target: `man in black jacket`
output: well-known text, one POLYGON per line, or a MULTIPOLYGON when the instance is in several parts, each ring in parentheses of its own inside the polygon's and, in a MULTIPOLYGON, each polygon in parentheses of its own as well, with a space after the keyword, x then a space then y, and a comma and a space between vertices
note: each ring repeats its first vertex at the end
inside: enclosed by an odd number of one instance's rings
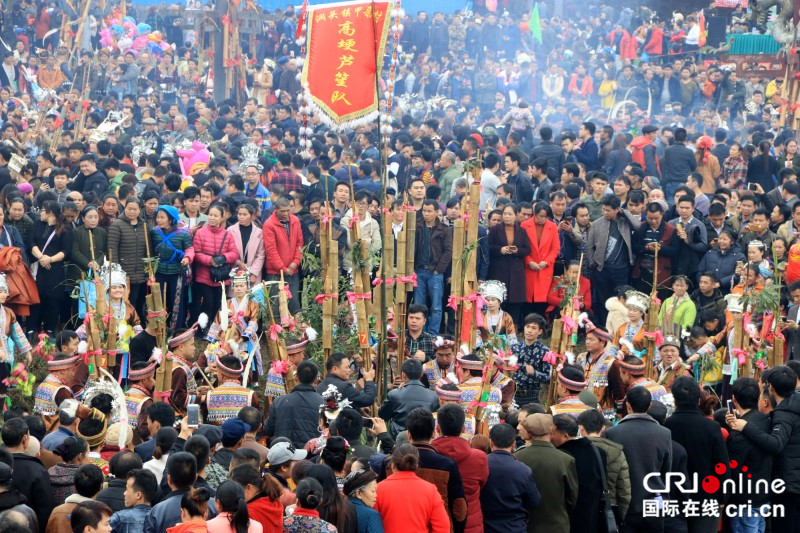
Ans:
POLYGON ((508 152, 505 156, 505 169, 508 174, 506 183, 514 188, 513 199, 516 202, 530 202, 534 194, 534 189, 530 178, 526 173, 521 171, 520 167, 521 159, 519 153, 515 152, 508 152))
MULTIPOLYGON (((327 375, 315 390, 322 395, 332 385, 337 389, 342 398, 350 401, 352 407, 356 409, 370 406, 374 403, 377 393, 377 389, 374 379, 375 372, 374 367, 370 370, 360 370, 364 381, 363 390, 357 390, 349 381, 351 371, 350 360, 344 353, 335 352, 328 359, 326 363, 327 375)), ((314 437, 318 436, 315 422, 315 433, 314 437)), ((320 401, 316 408, 323 402, 320 401)))
POLYGON ((561 174, 561 168, 560 161, 563 153, 561 147, 552 141, 553 135, 552 129, 548 126, 544 126, 540 130, 541 143, 535 147, 532 152, 532 159, 544 158, 547 160, 549 167, 553 167, 557 170, 559 177, 561 174))
POLYGON ((674 133, 674 143, 665 149, 664 157, 661 163, 662 181, 664 188, 664 193, 668 202, 673 201, 674 195, 676 190, 680 185, 685 184, 688 175, 696 170, 697 164, 694 153, 688 148, 684 144, 687 138, 687 131, 683 128, 677 128, 674 133))
POLYGON ((405 360, 401 366, 403 385, 389 392, 383 404, 379 410, 379 417, 387 421, 391 420, 391 434, 395 439, 398 433, 406 429, 405 424, 406 418, 411 411, 418 407, 424 407, 433 412, 438 409, 439 403, 437 393, 423 385, 421 380, 423 369, 421 362, 414 358, 410 358, 405 360))
POLYGON ((432 335, 438 335, 441 323, 443 307, 442 305, 444 273, 450 265, 452 257, 452 240, 453 234, 449 227, 444 225, 438 217, 439 205, 435 200, 424 200, 422 208, 422 218, 417 220, 416 237, 416 244, 414 258, 414 268, 418 283, 414 291, 414 302, 419 304, 426 305, 430 311, 426 325, 425 330, 432 335))
POLYGON ((92 154, 81 155, 79 164, 80 172, 69 186, 71 190, 82 192, 84 194, 94 194, 99 201, 108 190, 109 180, 105 174, 97 169, 97 162, 92 154))
MULTIPOLYGON (((736 461, 738 465, 747 467, 747 473, 737 472, 732 475, 741 477, 743 481, 752 482, 755 488, 760 480, 771 481, 773 457, 771 453, 766 453, 740 432, 732 431, 726 443, 730 459, 736 461)), ((732 385, 733 402, 736 408, 736 416, 760 431, 766 433, 770 432, 772 424, 768 416, 760 412, 757 408, 760 392, 759 384, 755 379, 739 377, 732 385)), ((755 490, 746 494, 734 492, 728 495, 728 505, 749 505, 755 510, 770 500, 769 491, 755 490)), ((731 526, 733 530, 764 530, 765 521, 763 516, 748 516, 748 513, 739 511, 738 516, 731 517, 731 526)))
POLYGON ((12 418, 4 423, 1 434, 3 442, 6 448, 12 455, 14 461, 12 487, 24 496, 38 517, 40 533, 44 533, 50 514, 55 506, 50 478, 47 470, 38 458, 30 456, 25 453, 30 438, 28 426, 22 418, 12 418))
POLYGON ((125 503, 124 494, 126 487, 128 473, 132 470, 137 469, 141 469, 143 464, 141 458, 133 452, 129 451, 122 451, 113 455, 109 461, 109 468, 113 477, 109 480, 107 488, 101 491, 95 499, 108 505, 115 512, 125 509, 125 503))
MULTIPOLYGON (((0 462, 0 514, 6 514, 5 511, 15 511, 22 514, 26 518, 26 522, 31 531, 38 531, 38 519, 32 508, 28 505, 26 497, 12 486, 12 466, 3 462, 7 459, 9 462, 13 462, 10 454, 5 452, 6 457, 2 458, 0 462)), ((0 530, 4 530, 1 525, 0 530)))
POLYGON ((783 480, 786 488, 784 492, 770 496, 772 505, 784 505, 784 517, 772 516, 772 531, 796 531, 800 520, 800 397, 795 392, 797 376, 788 366, 778 366, 768 372, 767 379, 770 400, 776 405, 772 414, 772 430, 767 432, 748 420, 727 415, 726 421, 732 430, 740 432, 757 446, 759 452, 773 454, 775 478, 783 480))
POLYGON ((323 401, 322 396, 314 389, 313 384, 318 374, 318 369, 312 361, 302 361, 297 367, 296 375, 297 385, 288 395, 277 398, 271 406, 265 428, 266 435, 272 437, 286 437, 297 447, 303 447, 305 443, 319 435, 318 429, 319 421, 319 408, 323 401))
POLYGON ((553 417, 554 429, 552 436, 552 443, 560 450, 570 454, 574 457, 579 481, 579 490, 576 504, 570 515, 570 528, 573 533, 599 531, 600 505, 603 488, 603 478, 608 476, 601 471, 606 468, 607 460, 605 451, 593 445, 591 440, 578 437, 579 427, 576 418, 567 414, 560 414, 553 417))
POLYGON ((626 404, 629 414, 622 419, 619 424, 606 430, 604 436, 610 440, 622 444, 629 467, 631 486, 631 500, 625 522, 633 530, 640 529, 650 531, 658 531, 663 529, 664 517, 643 516, 643 501, 652 499, 657 495, 645 489, 644 477, 657 471, 660 475, 648 481, 648 487, 664 490, 665 486, 666 474, 671 471, 672 461, 672 440, 669 431, 659 426, 658 422, 647 414, 651 404, 651 394, 645 387, 637 386, 627 391, 626 404))
MULTIPOLYGON (((728 471, 721 474, 714 470, 717 463, 728 464, 728 454, 719 424, 705 417, 698 407, 700 396, 700 389, 698 384, 693 378, 684 376, 674 380, 671 390, 676 406, 676 412, 665 421, 665 427, 671 431, 673 440, 682 445, 688 453, 687 471, 690 477, 696 474, 698 479, 703 480, 708 476, 716 477, 722 484, 730 475, 728 471)), ((687 523, 689 531, 712 533, 716 531, 720 518, 712 516, 687 517, 687 523)), ((721 499, 722 495, 715 496, 721 499)))

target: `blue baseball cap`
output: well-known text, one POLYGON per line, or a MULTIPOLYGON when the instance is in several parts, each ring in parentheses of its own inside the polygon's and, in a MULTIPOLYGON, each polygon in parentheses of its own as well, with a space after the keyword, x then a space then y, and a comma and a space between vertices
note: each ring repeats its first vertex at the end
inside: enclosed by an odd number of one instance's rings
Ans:
POLYGON ((222 440, 242 439, 251 428, 247 423, 237 418, 233 418, 225 421, 222 425, 222 440))

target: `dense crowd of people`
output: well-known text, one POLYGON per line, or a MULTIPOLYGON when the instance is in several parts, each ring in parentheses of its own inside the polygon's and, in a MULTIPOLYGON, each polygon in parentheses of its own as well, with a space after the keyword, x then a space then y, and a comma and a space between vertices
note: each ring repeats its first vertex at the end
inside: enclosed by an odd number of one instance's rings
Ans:
MULTIPOLYGON (((725 17, 729 35, 767 31, 747 9, 718 7, 659 19, 647 6, 632 9, 603 3, 475 1, 474 11, 402 14, 390 136, 376 122, 337 132, 313 112, 305 123, 299 106, 302 42, 295 39, 300 13, 290 6, 266 17, 262 32, 241 43, 247 58, 246 97, 214 101, 208 35, 197 35, 180 17, 214 7, 86 5, 19 1, 2 10, 0 92, 0 391, 4 403, 0 453, 0 531, 53 533, 270 532, 716 532, 800 531, 800 244, 800 162, 793 107, 783 78, 746 74, 706 53, 704 18, 725 17), (386 339, 378 327, 367 336, 377 363, 386 342, 382 375, 348 343, 318 357, 319 304, 331 298, 319 281, 328 239, 338 243, 342 316, 355 315, 354 273, 366 269, 372 284, 414 283, 407 307, 388 310, 386 339), (478 219, 474 258, 478 292, 470 296, 453 294, 454 227, 478 219), (382 279, 386 235, 401 243, 414 222, 413 272, 403 280, 382 279), (464 299, 478 305, 472 350, 457 308, 464 299), (163 310, 148 297, 156 286, 163 288, 163 310), (355 226, 367 257, 352 253, 355 226), (574 337, 564 354, 551 339, 574 337)), ((337 322, 338 338, 357 320, 337 322)))

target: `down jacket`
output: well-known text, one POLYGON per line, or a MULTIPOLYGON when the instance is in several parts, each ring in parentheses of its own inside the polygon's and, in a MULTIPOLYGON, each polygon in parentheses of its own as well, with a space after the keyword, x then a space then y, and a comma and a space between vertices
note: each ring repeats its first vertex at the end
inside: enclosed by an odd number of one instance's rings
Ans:
POLYGON ((240 258, 233 238, 224 227, 215 228, 207 224, 197 230, 193 238, 195 273, 195 281, 210 286, 219 285, 211 280, 210 274, 211 258, 220 254, 224 256, 228 265, 232 265, 240 258))
POLYGON ((800 493, 800 395, 795 393, 779 403, 772 414, 772 431, 767 433, 763 431, 755 424, 748 423, 742 430, 743 435, 754 443, 762 452, 774 455, 774 466, 775 478, 784 480, 786 484, 786 491, 793 494, 800 493))
POLYGON ((479 533, 483 531, 483 516, 481 508, 480 496, 481 490, 487 482, 489 474, 487 455, 479 450, 472 448, 468 441, 460 437, 441 437, 434 440, 432 444, 440 454, 444 455, 454 460, 458 467, 464 489, 468 512, 465 533, 479 533))
POLYGON ((606 452, 608 488, 609 490, 609 498, 611 505, 619 508, 620 513, 623 517, 627 514, 627 510, 631 500, 631 488, 630 475, 628 463, 623 449, 623 445, 608 439, 600 437, 589 437, 593 444, 606 452))
POLYGON ((273 437, 285 437, 291 440, 294 446, 302 449, 308 441, 319 436, 318 426, 319 420, 319 407, 323 402, 322 396, 310 385, 298 384, 288 395, 277 398, 270 409, 265 428, 266 435, 273 437))
POLYGON ((109 226, 107 240, 112 262, 120 264, 127 275, 131 284, 140 284, 147 282, 147 276, 144 259, 149 256, 145 232, 148 230, 144 221, 140 220, 134 227, 125 217, 117 219, 109 226))
POLYGON ((300 267, 302 256, 303 239, 300 221, 296 216, 290 214, 290 236, 288 236, 282 224, 274 212, 264 223, 262 230, 265 245, 266 259, 266 274, 271 275, 278 275, 292 263, 300 267))

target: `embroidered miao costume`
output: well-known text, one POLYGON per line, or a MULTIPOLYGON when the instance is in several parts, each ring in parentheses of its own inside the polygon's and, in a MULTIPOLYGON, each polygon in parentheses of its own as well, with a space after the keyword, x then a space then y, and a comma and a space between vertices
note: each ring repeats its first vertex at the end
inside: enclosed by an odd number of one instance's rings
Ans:
POLYGON ((501 406, 510 406, 514 399, 517 388, 515 381, 507 375, 518 370, 517 365, 517 356, 512 355, 505 359, 496 352, 494 356, 496 364, 495 374, 492 379, 492 386, 499 388, 501 392, 501 406))
POLYGON ((669 394, 671 391, 671 387, 676 378, 684 376, 692 377, 689 367, 679 360, 674 363, 671 367, 665 368, 663 360, 657 367, 659 373, 659 377, 657 383, 663 386, 669 394))
MULTIPOLYGON (((444 405, 450 403, 456 404, 461 402, 461 391, 458 387, 457 383, 451 383, 446 376, 437 382, 435 390, 439 398, 440 405, 444 405), (447 390, 443 387, 447 385, 452 385, 458 390, 447 390)), ((464 427, 460 436, 469 442, 475 434, 476 424, 474 414, 467 412, 465 415, 464 427)), ((437 414, 433 413, 435 422, 437 414)))
MULTIPOLYGON (((276 398, 284 396, 290 392, 287 388, 285 377, 288 372, 291 372, 293 376, 296 376, 296 368, 294 364, 288 361, 274 361, 267 375, 265 394, 267 398, 276 398)), ((304 333, 303 337, 298 343, 286 346, 287 354, 290 357, 300 353, 304 353, 305 348, 310 341, 307 335, 304 333)), ((294 381, 296 384, 296 377, 294 381)))
MULTIPOLYGON (((17 320, 15 313, 9 307, 4 306, 0 306, 0 362, 9 364, 9 370, 14 366, 15 360, 15 353, 22 355, 31 352, 32 348, 29 342, 17 320)), ((5 292, 8 296, 9 290, 6 275, 0 272, 0 292, 5 292)))
MULTIPOLYGON (((246 295, 240 300, 234 297, 227 300, 227 307, 230 327, 236 326, 246 343, 242 343, 241 350, 246 353, 245 359, 252 348, 258 332, 259 305, 246 295)), ((221 318, 219 312, 209 328, 208 337, 209 342, 216 343, 221 342, 225 336, 225 332, 221 330, 220 322, 221 318)), ((257 382, 257 376, 263 375, 263 369, 260 348, 256 344, 251 369, 254 375, 253 382, 257 382)), ((237 271, 233 278, 234 283, 241 282, 244 278, 249 285, 249 272, 237 271)))
MULTIPOLYGON (((623 339, 633 344, 635 350, 639 351, 644 349, 645 338, 644 335, 644 321, 641 320, 634 324, 629 322, 619 327, 613 339, 612 345, 609 349, 609 354, 615 356, 618 354, 622 345, 621 342, 623 339)), ((637 355, 632 353, 628 355, 637 355)))
MULTIPOLYGON (((435 357, 430 361, 426 362, 423 366, 423 374, 428 382, 428 387, 433 390, 436 390, 437 383, 451 372, 455 372, 455 356, 449 368, 442 369, 435 357)), ((455 351, 455 343, 450 337, 444 338, 439 336, 435 338, 434 347, 434 353, 440 350, 449 351, 455 351)))
POLYGON ((565 388, 569 394, 561 398, 558 404, 550 406, 551 415, 567 414, 575 418, 589 407, 579 398, 578 394, 587 387, 588 382, 584 380, 583 374, 581 370, 572 366, 560 369, 557 373, 557 377, 559 384, 565 388))
MULTIPOLYGON (((691 373, 688 366, 678 356, 677 360, 671 366, 666 366, 663 356, 657 367, 659 374, 657 383, 665 388, 667 393, 671 393, 671 388, 673 383, 676 378, 686 376, 691 377, 691 373)), ((660 352, 663 347, 670 346, 679 351, 681 346, 678 338, 672 335, 666 335, 662 343, 658 348, 660 352)))
MULTIPOLYGON (((109 315, 113 315, 118 324, 117 352, 115 362, 115 376, 120 373, 119 377, 126 379, 129 365, 129 358, 128 347, 130 338, 142 331, 139 317, 135 309, 125 297, 119 302, 111 302, 106 294, 108 310, 109 315)), ((108 284, 107 291, 114 286, 121 286, 127 288, 127 275, 118 263, 105 263, 98 272, 100 279, 108 284)), ((83 323, 75 330, 80 340, 87 341, 87 325, 83 323)))
MULTIPOLYGON (((5 306, 0 306, 0 393, 5 393, 7 387, 1 382, 10 376, 15 364, 15 353, 22 355, 31 352, 32 348, 16 318, 15 313, 9 308, 5 306)), ((9 293, 5 274, 0 274, 0 292, 9 293)))
POLYGON ((128 423, 134 433, 135 440, 144 441, 149 437, 149 431, 147 427, 147 410, 153 403, 152 393, 141 385, 139 382, 153 376, 157 365, 154 359, 144 368, 136 370, 130 369, 128 373, 128 379, 132 384, 125 395, 126 406, 128 414, 128 423))
MULTIPOLYGON (((475 406, 471 405, 473 401, 480 402, 480 394, 483 384, 481 377, 474 377, 462 383, 458 386, 462 389, 460 405, 474 415, 475 410, 475 406)), ((487 405, 496 405, 499 413, 500 403, 502 396, 499 388, 492 386, 489 393, 488 398, 487 405)))
POLYGON ((222 358, 218 358, 216 363, 221 384, 209 392, 206 400, 207 412, 207 423, 215 425, 222 425, 226 420, 237 417, 239 412, 242 408, 256 403, 253 390, 241 386, 241 377, 244 371, 243 365, 238 369, 229 368, 223 364, 222 358))
POLYGON ((98 419, 103 421, 102 429, 95 435, 85 435, 80 432, 80 424, 75 434, 86 441, 90 449, 88 456, 88 463, 98 466, 105 476, 110 475, 110 470, 108 461, 102 458, 98 450, 103 446, 108 428, 108 421, 105 415, 101 412, 93 408, 91 418, 98 419))
MULTIPOLYGON (((391 326, 387 326, 387 352, 388 364, 384 366, 384 383, 393 387, 396 379, 400 379, 401 375, 398 365, 398 338, 396 333, 391 326)), ((425 364, 423 367, 423 374, 425 371, 425 364)), ((406 357, 408 357, 408 352, 406 349, 406 357)))
POLYGON ((427 362, 423 367, 423 373, 428 381, 430 388, 435 390, 438 382, 442 379, 450 372, 455 372, 455 361, 448 369, 443 369, 438 365, 437 361, 434 359, 427 362))
MULTIPOLYGON (((198 386, 195 379, 194 364, 170 352, 166 355, 172 359, 172 367, 171 390, 169 400, 176 412, 182 415, 186 412, 187 405, 197 403, 197 394, 198 386)), ((195 335, 198 326, 196 323, 193 327, 188 329, 183 333, 168 340, 168 348, 173 349, 179 347, 195 335)))
POLYGON ((630 364, 623 361, 618 361, 618 363, 622 369, 632 376, 641 376, 629 385, 628 384, 627 391, 637 386, 644 386, 651 394, 652 401, 663 401, 663 399, 668 393, 664 386, 644 377, 645 369, 645 363, 641 362, 636 364, 630 364))
MULTIPOLYGON (((606 398, 606 390, 608 386, 608 372, 616 358, 602 351, 593 357, 587 352, 580 353, 576 359, 576 363, 584 369, 584 377, 595 396, 601 404, 602 409, 607 418, 613 418, 616 412, 613 402, 606 398)), ((611 339, 610 334, 603 329, 594 325, 590 320, 586 319, 580 323, 585 328, 586 335, 591 334, 604 343, 606 349, 611 339)))
POLYGON ((77 355, 65 359, 48 361, 48 368, 50 372, 43 382, 38 385, 35 394, 35 401, 32 413, 44 416, 56 416, 58 413, 58 407, 63 400, 74 398, 72 391, 68 382, 52 372, 67 370, 75 367, 81 359, 81 355, 77 355))
MULTIPOLYGON (((479 376, 469 378, 458 386, 461 390, 460 400, 460 404, 467 414, 475 416, 479 403, 485 402, 484 412, 494 412, 498 413, 502 410, 500 404, 502 397, 501 390, 495 386, 491 386, 485 398, 481 398, 481 394, 483 387, 483 378, 479 376)), ((459 357, 457 360, 460 367, 466 370, 471 371, 482 370, 484 365, 482 361, 478 360, 476 361, 464 359, 459 357)))
MULTIPOLYGON (((516 343, 517 341, 515 326, 512 317, 507 313, 500 309, 497 315, 492 315, 488 310, 483 313, 483 320, 484 326, 480 328, 480 337, 479 342, 486 341, 493 336, 504 336, 509 345, 516 343)), ((484 298, 495 298, 501 303, 506 299, 507 293, 507 288, 503 282, 496 280, 489 280, 482 282, 478 289, 481 294, 484 298)))

